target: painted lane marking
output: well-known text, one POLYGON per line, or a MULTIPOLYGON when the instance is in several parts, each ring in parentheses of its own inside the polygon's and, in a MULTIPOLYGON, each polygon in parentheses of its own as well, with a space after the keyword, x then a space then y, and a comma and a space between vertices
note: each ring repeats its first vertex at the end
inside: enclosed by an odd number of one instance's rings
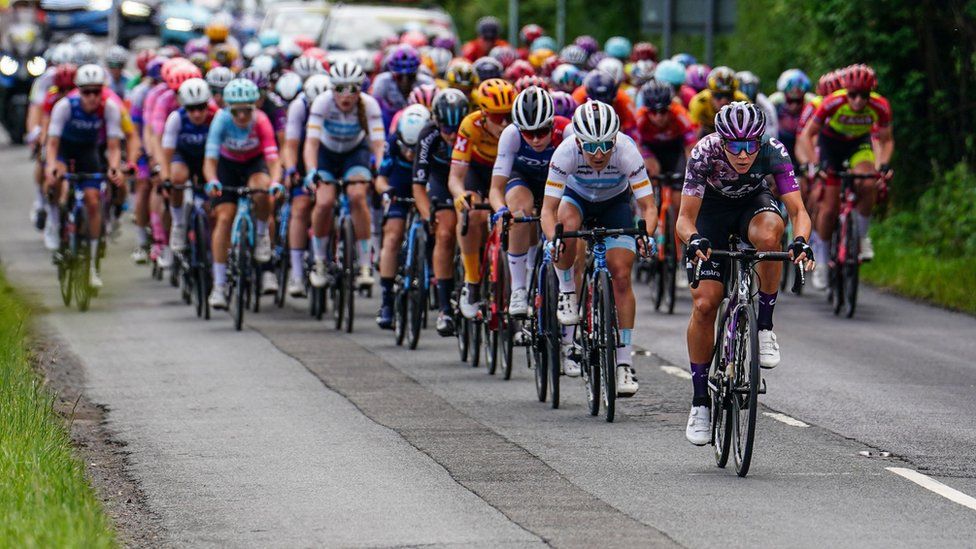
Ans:
POLYGON ((778 421, 790 426, 803 428, 805 427, 809 427, 809 424, 797 419, 787 415, 781 413, 773 412, 763 412, 763 416, 764 415, 778 421))
POLYGON ((668 374, 684 379, 692 379, 691 373, 684 369, 678 367, 667 365, 660 365, 661 370, 668 374))
POLYGON ((976 499, 912 469, 896 467, 886 467, 887 470, 905 478, 926 489, 954 502, 976 511, 976 499))

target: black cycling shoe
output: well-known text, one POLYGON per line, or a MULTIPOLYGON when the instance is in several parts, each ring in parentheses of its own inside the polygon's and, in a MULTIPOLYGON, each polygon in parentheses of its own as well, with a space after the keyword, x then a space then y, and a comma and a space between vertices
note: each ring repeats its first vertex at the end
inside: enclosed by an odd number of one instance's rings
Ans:
POLYGON ((380 308, 376 318, 377 325, 382 329, 387 330, 393 330, 393 313, 392 306, 385 305, 380 308))
POLYGON ((455 335, 455 331, 454 320, 452 316, 442 312, 438 317, 436 321, 436 330, 439 335, 443 337, 451 337, 455 335))

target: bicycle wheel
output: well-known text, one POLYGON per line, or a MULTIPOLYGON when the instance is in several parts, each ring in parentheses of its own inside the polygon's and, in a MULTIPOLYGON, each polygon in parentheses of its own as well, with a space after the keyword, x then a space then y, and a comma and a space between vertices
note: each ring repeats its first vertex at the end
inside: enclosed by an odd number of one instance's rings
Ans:
POLYGON ((239 223, 237 231, 233 267, 234 274, 233 278, 234 284, 232 291, 232 301, 234 326, 237 331, 242 331, 244 312, 248 305, 249 292, 250 258, 248 242, 249 237, 247 223, 239 223))
POLYGON ((355 278, 356 255, 355 252, 356 242, 352 220, 352 218, 347 216, 343 219, 342 226, 343 240, 347 252, 344 256, 344 288, 346 295, 345 305, 346 309, 345 314, 345 331, 352 334, 354 322, 355 300, 356 287, 355 278))
POLYGON ((485 360, 488 375, 495 375, 498 363, 499 332, 501 319, 499 311, 501 297, 496 282, 492 278, 500 275, 496 272, 498 267, 497 260, 497 250, 495 254, 489 253, 489 260, 495 264, 489 265, 482 282, 482 297, 484 301, 482 319, 485 360))
POLYGON ((550 264, 546 270, 543 327, 544 341, 549 391, 550 408, 557 409, 560 404, 560 376, 562 372, 561 346, 562 338, 562 327, 558 320, 557 314, 559 290, 557 273, 554 265, 550 264))
POLYGON ((724 468, 727 464, 730 452, 732 429, 731 407, 728 394, 728 386, 726 382, 724 357, 728 356, 727 344, 728 340, 724 335, 728 333, 726 325, 722 322, 725 316, 725 311, 728 304, 728 297, 722 303, 717 313, 715 333, 718 334, 709 377, 709 389, 711 404, 712 432, 712 440, 714 447, 714 455, 717 467, 724 468))
POLYGON ((397 289, 394 295, 393 315, 394 321, 394 332, 395 342, 397 346, 402 346, 406 337, 407 327, 407 307, 406 302, 409 300, 408 295, 411 289, 402 287, 397 289))
POLYGON ((333 294, 333 315, 335 322, 335 330, 341 330, 343 326, 345 318, 347 290, 346 279, 348 275, 345 268, 346 259, 346 255, 353 252, 346 247, 345 240, 337 238, 340 232, 336 230, 332 240, 336 242, 336 266, 334 270, 334 285, 330 290, 333 294))
POLYGON ((418 347, 421 329, 426 319, 426 312, 429 296, 428 286, 429 282, 426 271, 426 242, 423 230, 415 231, 413 246, 414 254, 411 277, 410 292, 407 298, 407 310, 406 315, 407 325, 407 344, 412 351, 418 347))
POLYGON ((849 214, 846 229, 845 241, 846 245, 846 260, 842 269, 845 300, 845 317, 852 318, 856 310, 859 281, 859 274, 860 236, 857 230, 856 224, 849 214))
POLYGON ((616 383, 617 331, 615 308, 611 281, 607 272, 601 270, 597 277, 593 305, 594 325, 601 377, 600 389, 607 422, 613 422, 615 418, 615 403, 617 394, 616 383))
POLYGON ((72 295, 72 279, 73 269, 72 267, 73 259, 67 247, 62 245, 59 255, 55 260, 60 292, 65 307, 70 306, 72 295))
POLYGON ((275 303, 278 308, 282 308, 285 304, 287 293, 287 284, 289 280, 290 266, 290 258, 282 254, 279 258, 279 260, 276 271, 276 276, 278 284, 278 289, 275 295, 275 303))
POLYGON ((746 476, 750 467, 754 444, 758 406, 758 395, 761 382, 758 349, 758 333, 755 312, 750 306, 738 308, 733 314, 735 318, 732 356, 734 361, 733 368, 731 400, 733 424, 732 451, 737 474, 741 477, 746 476))
POLYGON ((588 280, 590 273, 586 272, 584 276, 584 289, 582 294, 583 306, 577 333, 577 338, 582 349, 582 361, 581 368, 586 391, 588 409, 591 416, 597 416, 600 410, 601 394, 600 387, 601 371, 597 343, 597 335, 594 328, 597 317, 591 314, 595 296, 593 284, 588 280))
POLYGON ((665 249, 665 260, 662 266, 662 272, 664 300, 664 305, 668 314, 673 314, 675 305, 676 281, 678 266, 678 252, 673 229, 674 223, 673 214, 669 211, 667 214, 667 222, 664 245, 665 249))
POLYGON ((92 259, 90 253, 87 239, 81 238, 79 241, 78 254, 75 259, 74 264, 74 271, 71 278, 73 289, 73 297, 76 305, 79 311, 84 312, 89 309, 91 296, 90 279, 92 259))
POLYGON ((832 260, 829 273, 829 298, 832 305, 834 314, 839 315, 844 305, 845 298, 844 294, 843 271, 843 265, 840 259, 840 231, 844 229, 844 222, 842 218, 841 226, 836 229, 832 237, 831 254, 832 260))

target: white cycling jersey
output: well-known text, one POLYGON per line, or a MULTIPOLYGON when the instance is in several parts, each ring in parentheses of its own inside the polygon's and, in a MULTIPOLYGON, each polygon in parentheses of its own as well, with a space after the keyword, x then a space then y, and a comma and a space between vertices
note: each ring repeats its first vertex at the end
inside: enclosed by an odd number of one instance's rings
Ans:
POLYGON ((367 136, 370 141, 385 140, 385 133, 380 106, 374 98, 364 93, 360 93, 361 107, 356 107, 347 113, 340 110, 335 100, 334 92, 330 90, 319 95, 312 104, 308 118, 306 138, 318 138, 322 146, 334 153, 346 153, 356 148, 367 136), (358 113, 359 108, 365 109, 366 129, 361 126, 358 113))
POLYGON ((641 198, 654 194, 648 177, 643 159, 635 142, 628 136, 618 132, 610 161, 606 168, 598 172, 592 169, 587 163, 575 139, 565 139, 553 154, 544 195, 561 199, 567 187, 588 201, 597 203, 607 201, 625 191, 628 186, 632 189, 635 198, 641 198))
POLYGON ((288 107, 285 131, 285 140, 292 140, 303 141, 305 134, 305 130, 308 119, 308 105, 304 93, 300 93, 296 98, 292 100, 288 107))

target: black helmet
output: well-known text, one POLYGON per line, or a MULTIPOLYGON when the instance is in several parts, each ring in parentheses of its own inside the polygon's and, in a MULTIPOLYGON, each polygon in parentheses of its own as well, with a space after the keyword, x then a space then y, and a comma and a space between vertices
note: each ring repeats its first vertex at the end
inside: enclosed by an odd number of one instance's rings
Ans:
POLYGON ((435 119, 439 125, 455 128, 459 127, 462 121, 469 111, 468 99, 464 93, 457 89, 451 88, 446 88, 436 94, 432 106, 432 111, 435 119))
POLYGON ((671 85, 665 82, 652 79, 641 87, 640 94, 644 106, 652 110, 661 110, 669 107, 674 97, 674 91, 671 85))
POLYGON ((501 33, 501 25, 499 20, 492 16, 486 16, 479 19, 476 24, 476 31, 478 35, 486 40, 495 41, 501 33))

